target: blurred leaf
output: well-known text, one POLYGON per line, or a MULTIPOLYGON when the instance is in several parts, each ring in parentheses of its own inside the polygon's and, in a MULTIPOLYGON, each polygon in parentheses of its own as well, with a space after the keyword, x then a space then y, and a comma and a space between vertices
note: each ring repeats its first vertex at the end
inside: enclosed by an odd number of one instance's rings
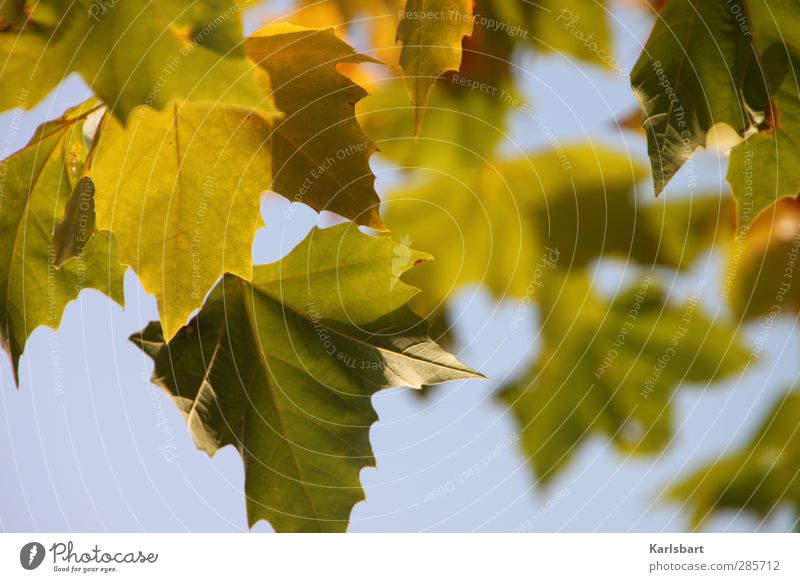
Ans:
POLYGON ((621 451, 630 454, 651 454, 667 446, 672 437, 672 399, 678 386, 685 382, 706 385, 740 371, 746 362, 746 352, 738 340, 736 327, 716 316, 711 318, 704 314, 700 304, 705 282, 698 282, 688 302, 681 307, 668 304, 666 293, 652 277, 644 277, 640 284, 617 296, 608 304, 597 296, 588 277, 572 274, 557 285, 546 285, 540 291, 539 298, 543 324, 541 332, 544 345, 535 365, 520 380, 504 389, 499 396, 512 410, 522 430, 522 443, 538 478, 546 483, 561 470, 582 442, 598 433, 612 440, 621 451))
MULTIPOLYGON (((773 211, 764 213, 752 224, 745 236, 741 236, 730 250, 723 287, 735 312, 741 317, 748 319, 767 317, 764 324, 769 326, 775 318, 783 314, 800 310, 800 287, 795 276, 800 270, 800 201, 786 198, 781 200, 773 207, 773 211)), ((760 345, 759 350, 767 346, 760 345)))
POLYGON ((11 357, 15 379, 18 379, 18 363, 28 337, 41 324, 57 329, 66 306, 84 288, 96 288, 122 305, 123 299, 122 285, 124 270, 117 262, 114 242, 108 233, 101 233, 83 247, 77 258, 68 262, 60 269, 56 269, 56 256, 53 232, 63 213, 71 191, 79 186, 87 151, 82 127, 87 116, 99 106, 94 100, 68 110, 61 118, 42 124, 25 147, 0 163, 2 211, 0 215, 0 257, 0 333, 4 348, 11 357))
POLYGON ((611 256, 646 266, 662 266, 686 270, 698 256, 716 244, 729 244, 733 235, 733 218, 731 202, 712 195, 652 204, 638 203, 631 191, 645 173, 639 165, 621 153, 587 144, 546 151, 524 158, 501 160, 450 176, 437 176, 398 190, 386 202, 386 221, 394 233, 437 259, 411 272, 409 281, 424 291, 412 303, 419 312, 433 318, 455 291, 468 284, 483 284, 495 298, 532 298, 539 286, 531 283, 553 270, 565 272, 582 268, 600 256, 611 256))
POLYGON ((409 244, 432 254, 436 260, 422 265, 409 274, 408 281, 424 291, 411 302, 414 309, 426 317, 435 317, 453 293, 467 284, 484 284, 496 297, 523 296, 526 292, 530 273, 543 251, 535 230, 516 203, 513 192, 498 189, 490 192, 483 190, 482 171, 478 170, 460 177, 466 182, 444 177, 428 181, 416 188, 410 187, 394 194, 386 203, 386 220, 393 232, 409 244))
POLYGON ((276 264, 257 267, 251 284, 229 275, 216 287, 198 316, 166 345, 156 322, 131 339, 155 360, 154 382, 162 385, 186 416, 193 437, 201 449, 212 455, 224 445, 235 445, 244 459, 248 524, 267 518, 277 531, 345 531, 352 505, 365 498, 359 482, 360 469, 375 464, 368 438, 370 426, 378 419, 369 399, 380 388, 402 385, 417 387, 426 384, 479 376, 429 339, 425 324, 406 305, 416 291, 398 278, 425 256, 409 249, 399 249, 390 239, 368 237, 352 225, 346 224, 325 230, 315 230, 285 258, 276 264))
POLYGON ((465 88, 458 91, 437 91, 431 98, 424 128, 416 135, 412 117, 409 113, 407 96, 401 78, 387 78, 375 83, 375 92, 359 103, 358 112, 359 118, 368 134, 378 142, 382 156, 404 169, 428 168, 441 172, 456 172, 485 162, 485 158, 492 157, 500 141, 505 137, 503 122, 508 109, 498 105, 497 97, 465 88))
POLYGON ((415 110, 414 119, 415 134, 419 133, 422 127, 430 91, 437 78, 447 71, 458 70, 462 56, 462 38, 472 33, 473 25, 473 0, 407 0, 397 31, 397 38, 403 45, 400 57, 400 63, 406 78, 406 84, 415 110))
POLYGON ((274 99, 286 118, 277 121, 271 141, 274 175, 273 189, 293 201, 304 202, 318 211, 327 210, 379 230, 385 229, 379 214, 379 199, 374 190, 374 178, 368 161, 377 148, 361 128, 355 116, 355 104, 365 96, 366 92, 337 71, 337 64, 374 62, 371 58, 355 53, 350 46, 335 36, 334 29, 309 29, 287 24, 277 24, 266 27, 246 40, 247 54, 267 71, 275 86, 274 99))
POLYGON ((240 6, 229 0, 204 0, 188 4, 177 0, 152 1, 136 0, 101 2, 94 0, 76 0, 67 4, 54 0, 41 0, 32 6, 30 20, 19 30, 11 28, 0 32, 0 56, 4 63, 0 76, 2 84, 15 89, 0 93, 0 110, 16 107, 31 108, 72 72, 77 72, 123 121, 135 106, 146 104, 161 108, 174 98, 241 105, 270 113, 274 110, 264 91, 270 85, 267 77, 245 59, 241 43, 242 27, 240 6))
POLYGON ((542 182, 542 193, 535 218, 539 232, 546 233, 547 244, 560 250, 565 258, 560 266, 564 269, 579 268, 602 256, 616 258, 630 264, 652 267, 659 266, 682 270, 690 268, 697 258, 717 245, 727 246, 733 238, 733 206, 730 199, 721 198, 718 193, 699 193, 689 198, 674 198, 668 201, 644 202, 638 200, 631 191, 631 174, 637 181, 645 174, 636 163, 619 153, 595 148, 575 148, 570 157, 572 168, 569 180, 542 182))
POLYGON ((262 117, 242 109, 205 103, 175 102, 162 112, 147 108, 138 109, 125 128, 110 115, 104 119, 91 164, 90 175, 96 185, 95 202, 97 227, 115 232, 121 261, 135 270, 144 288, 156 296, 165 336, 169 340, 203 302, 204 297, 224 273, 232 273, 249 280, 252 270, 252 245, 255 232, 261 224, 260 199, 271 180, 269 138, 271 127, 262 117))
POLYGON ((653 204, 640 205, 637 209, 650 233, 650 240, 657 244, 657 250, 653 253, 653 246, 642 254, 634 252, 634 256, 644 263, 654 261, 665 266, 680 269, 690 268, 696 260, 713 249, 727 252, 734 244, 736 221, 736 210, 734 201, 729 194, 722 195, 718 192, 709 191, 695 194, 690 197, 682 198, 662 199, 653 204))
POLYGON ((763 518, 769 516, 779 508, 785 506, 791 507, 795 514, 800 513, 800 431, 797 426, 800 415, 800 393, 790 392, 780 398, 750 442, 739 451, 729 455, 722 456, 684 480, 669 491, 668 496, 671 500, 685 503, 692 512, 692 527, 697 528, 714 514, 725 509, 750 511, 763 518))

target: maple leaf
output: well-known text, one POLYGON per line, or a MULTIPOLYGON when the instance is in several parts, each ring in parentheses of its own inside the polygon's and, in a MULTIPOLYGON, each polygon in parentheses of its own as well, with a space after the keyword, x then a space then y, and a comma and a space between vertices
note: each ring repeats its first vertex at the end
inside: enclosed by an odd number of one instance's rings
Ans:
MULTIPOLYGON (((200 448, 210 454, 229 444, 237 448, 244 460, 248 521, 252 525, 265 518, 279 531, 344 531, 352 506, 364 497, 359 481, 359 470, 375 463, 369 442, 369 427, 378 419, 369 399, 379 389, 402 385, 418 388, 425 384, 480 376, 428 338, 426 324, 407 307, 416 290, 401 282, 391 287, 396 246, 389 238, 369 237, 350 224, 314 231, 279 263, 256 267, 251 283, 229 275, 213 290, 200 313, 167 344, 156 322, 131 339, 155 360, 153 380, 169 393, 186 416, 191 434, 200 448)), ((414 251, 407 259, 404 271, 426 256, 414 251)))
POLYGON ((16 380, 18 375, 19 360, 27 339, 36 328, 43 325, 56 329, 67 304, 78 296, 80 290, 91 287, 100 290, 119 303, 123 303, 122 283, 124 270, 117 262, 115 240, 106 232, 98 233, 76 253, 76 257, 57 269, 55 231, 73 191, 83 189, 86 181, 82 176, 87 150, 83 129, 86 118, 101 105, 92 100, 69 110, 60 118, 41 125, 25 147, 0 163, 2 212, 0 217, 0 335, 5 349, 10 355, 16 380))

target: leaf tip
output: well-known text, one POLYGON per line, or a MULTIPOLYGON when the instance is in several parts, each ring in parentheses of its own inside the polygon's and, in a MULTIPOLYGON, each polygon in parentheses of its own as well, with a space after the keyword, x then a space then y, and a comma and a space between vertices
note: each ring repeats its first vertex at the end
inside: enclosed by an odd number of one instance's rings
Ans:
POLYGON ((360 224, 380 233, 387 233, 391 231, 386 225, 383 220, 377 207, 378 206, 372 206, 364 215, 363 221, 359 221, 360 224))
POLYGON ((416 104, 414 107, 414 137, 416 141, 421 133, 425 117, 426 110, 426 106, 423 102, 423 104, 416 104))
POLYGON ((654 185, 655 198, 660 198, 663 193, 666 186, 666 181, 662 178, 654 177, 653 181, 654 185))

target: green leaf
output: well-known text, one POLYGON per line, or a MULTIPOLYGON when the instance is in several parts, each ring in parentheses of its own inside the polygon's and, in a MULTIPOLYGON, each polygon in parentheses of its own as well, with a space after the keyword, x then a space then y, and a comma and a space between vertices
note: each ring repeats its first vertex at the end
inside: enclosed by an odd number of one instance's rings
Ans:
POLYGON ((800 416, 800 392, 790 392, 779 398, 750 442, 739 451, 721 457, 682 481, 668 492, 667 497, 675 502, 683 502, 691 511, 693 528, 697 528, 715 513, 725 509, 750 511, 761 517, 767 517, 783 506, 788 506, 797 514, 800 510, 800 432, 797 427, 800 416))
POLYGON ((188 4, 179 0, 107 2, 77 0, 64 7, 61 2, 43 0, 34 5, 29 20, 19 30, 12 28, 0 32, 0 54, 4 63, 0 81, 15 90, 0 93, 0 110, 15 107, 31 108, 71 72, 78 72, 120 119, 125 120, 134 107, 145 104, 160 108, 174 99, 187 99, 239 105, 261 110, 270 115, 274 110, 265 93, 269 85, 267 76, 246 59, 241 44, 241 8, 230 0, 207 0, 188 4))
POLYGON ((41 324, 56 329, 66 306, 84 288, 97 288, 122 305, 124 269, 117 264, 114 239, 107 233, 99 233, 60 269, 56 268, 56 244, 52 233, 65 211, 65 205, 73 190, 79 186, 87 151, 83 130, 84 120, 99 107, 96 102, 90 101, 68 111, 59 119, 43 124, 24 148, 0 163, 0 173, 4 178, 0 188, 2 207, 0 216, 0 336, 12 362, 16 379, 19 360, 29 335, 41 324))
POLYGON ((479 376, 429 339, 424 322, 406 305, 415 291, 398 278, 425 256, 413 251, 399 253, 391 239, 368 237, 350 223, 325 230, 316 229, 281 262, 255 268, 252 284, 229 275, 215 288, 198 316, 167 345, 156 322, 131 339, 155 360, 154 381, 169 393, 186 416, 189 428, 199 447, 210 454, 227 444, 236 447, 244 460, 248 521, 252 525, 265 518, 279 531, 344 531, 352 506, 364 497, 359 481, 359 470, 375 463, 369 443, 369 427, 378 419, 369 398, 381 388, 403 385, 413 386, 479 376))
POLYGON ((714 124, 725 123, 741 135, 751 123, 742 95, 746 61, 749 54, 749 42, 728 3, 685 0, 669 0, 662 10, 649 39, 631 74, 632 85, 643 110, 643 126, 646 131, 656 193, 660 194, 669 181, 699 146, 705 146, 707 134, 714 124))
POLYGON ((204 103, 174 102, 164 111, 142 108, 132 115, 126 128, 108 114, 104 119, 91 164, 90 175, 96 186, 95 205, 97 228, 115 233, 120 261, 135 270, 145 290, 156 296, 165 337, 170 340, 194 311, 201 306, 206 294, 225 272, 249 279, 252 271, 252 245, 255 232, 261 224, 260 201, 271 180, 269 138, 271 127, 265 119, 244 109, 204 103))
POLYGON ((588 276, 573 274, 557 285, 548 285, 540 290, 539 298, 543 324, 541 332, 544 344, 536 363, 521 379, 503 390, 499 397, 513 412, 523 430, 521 441, 539 479, 546 482, 565 466, 580 443, 597 433, 611 439, 620 450, 632 454, 649 454, 661 450, 672 439, 672 398, 677 387, 684 382, 706 384, 736 373, 744 367, 747 354, 737 338, 736 327, 718 317, 708 318, 698 303, 704 290, 704 281, 698 282, 688 302, 682 306, 672 306, 653 277, 644 277, 639 284, 617 296, 608 304, 595 294, 588 276))
POLYGON ((433 85, 438 77, 448 71, 458 70, 462 56, 462 39, 472 34, 473 26, 473 0, 407 0, 405 8, 402 12, 397 31, 397 39, 403 44, 400 59, 400 64, 406 77, 406 83, 415 111, 415 133, 419 133, 422 127, 429 94, 433 85))
POLYGON ((278 107, 286 116, 278 121, 271 139, 274 174, 272 189, 293 201, 303 202, 318 211, 327 210, 379 230, 385 229, 379 213, 379 199, 374 190, 374 176, 369 165, 369 158, 378 149, 361 128, 355 116, 355 105, 367 94, 363 89, 338 72, 337 65, 344 63, 363 63, 376 61, 357 53, 347 44, 336 37, 334 29, 309 29, 286 24, 278 24, 265 27, 246 40, 247 54, 268 72, 275 88, 273 96, 278 107))

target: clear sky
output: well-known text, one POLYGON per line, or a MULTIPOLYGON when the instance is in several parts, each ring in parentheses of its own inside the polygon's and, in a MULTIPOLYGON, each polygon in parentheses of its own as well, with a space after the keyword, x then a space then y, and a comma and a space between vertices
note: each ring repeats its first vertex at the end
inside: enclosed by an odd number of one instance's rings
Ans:
MULTIPOLYGON (((594 439, 581 446, 568 468, 546 489, 538 489, 516 441, 518 426, 491 395, 506 376, 522 372, 538 351, 531 332, 509 333, 517 305, 493 303, 480 289, 466 290, 456 303, 460 357, 489 376, 492 380, 452 383, 421 400, 404 388, 382 392, 373 399, 381 420, 370 432, 378 467, 361 472, 368 501, 355 506, 350 531, 682 531, 688 520, 678 507, 657 502, 658 493, 675 477, 746 441, 776 397, 796 380, 798 343, 792 321, 782 321, 770 337, 770 347, 744 379, 706 389, 680 391, 676 402, 677 434, 669 448, 657 459, 628 458, 615 452, 604 440, 594 439), (477 472, 470 469, 488 454, 492 460, 477 472)), ((157 316, 154 298, 146 295, 130 270, 125 278, 126 310, 121 309, 95 291, 87 290, 67 310, 58 333, 39 328, 30 339, 21 362, 19 391, 15 388, 7 359, 0 364, 0 531, 236 531, 246 529, 242 465, 237 453, 228 447, 211 460, 194 447, 180 413, 165 394, 148 383, 153 363, 126 338, 157 316)), ((530 100, 562 141, 594 140, 619 146, 638 159, 646 160, 644 139, 615 130, 613 119, 631 112, 636 105, 625 76, 578 66, 557 55, 522 60, 530 100)), ((319 217, 302 206, 287 221, 282 218, 289 202, 270 196, 262 207, 268 226, 259 232, 253 248, 257 264, 276 260, 298 242, 319 217)), ((0 114, 0 146, 4 157, 25 143, 37 125, 86 97, 87 89, 79 79, 71 78, 33 111, 0 114)), ((637 10, 615 10, 617 51, 623 67, 630 68, 648 31, 649 20, 637 10)), ((712 521, 713 530, 786 530, 792 517, 780 514, 765 522, 731 514, 712 521)), ((719 261, 702 259, 694 271, 674 282, 674 298, 687 297, 697 277, 719 268, 719 261)), ((726 160, 705 153, 697 166, 711 187, 720 184, 726 160)), ((515 125, 514 140, 529 150, 547 143, 523 117, 515 125)), ((394 180, 386 162, 374 162, 382 191, 394 180)), ((599 282, 612 284, 621 274, 619 265, 602 265, 599 282)), ((642 183, 642 199, 652 198, 652 187, 642 183)), ((263 521, 254 530, 269 531, 263 521)), ((680 174, 673 189, 680 190, 680 174)))

